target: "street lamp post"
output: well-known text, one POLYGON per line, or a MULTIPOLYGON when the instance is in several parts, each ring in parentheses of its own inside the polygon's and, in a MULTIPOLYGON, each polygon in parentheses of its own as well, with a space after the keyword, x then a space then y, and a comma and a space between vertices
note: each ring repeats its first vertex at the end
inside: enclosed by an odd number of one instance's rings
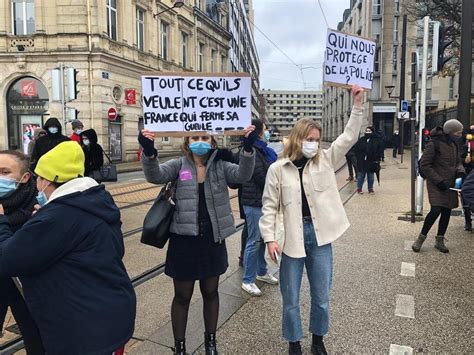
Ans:
POLYGON ((172 7, 166 9, 156 14, 153 14, 153 18, 155 19, 162 14, 166 12, 172 10, 170 9, 180 8, 184 6, 185 5, 185 1, 183 0, 175 0, 175 1, 172 7))

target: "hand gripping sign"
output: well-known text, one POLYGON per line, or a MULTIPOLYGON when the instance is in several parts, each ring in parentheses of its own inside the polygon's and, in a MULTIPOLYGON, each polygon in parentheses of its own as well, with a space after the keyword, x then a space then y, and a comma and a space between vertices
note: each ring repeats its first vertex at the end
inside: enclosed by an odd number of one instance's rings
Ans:
POLYGON ((251 124, 251 77, 247 74, 242 73, 222 74, 213 73, 196 75, 196 73, 165 73, 157 75, 142 75, 142 91, 143 115, 145 128, 160 135, 173 136, 185 136, 194 135, 198 132, 212 134, 243 134, 243 129, 251 124))
POLYGON ((376 43, 371 40, 330 29, 328 29, 325 55, 324 70, 324 81, 330 85, 347 87, 356 84, 366 89, 372 89, 372 84, 374 76, 374 60, 376 52, 376 43))

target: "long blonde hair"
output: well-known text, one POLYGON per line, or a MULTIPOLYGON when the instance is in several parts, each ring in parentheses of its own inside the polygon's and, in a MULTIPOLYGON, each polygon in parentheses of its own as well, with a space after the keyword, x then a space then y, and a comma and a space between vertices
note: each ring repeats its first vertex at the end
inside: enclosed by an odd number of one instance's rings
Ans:
MULTIPOLYGON (((317 129, 320 133, 320 141, 322 138, 322 128, 320 124, 316 122, 309 118, 302 118, 296 123, 294 127, 289 134, 288 139, 285 145, 284 152, 284 156, 289 158, 291 160, 295 160, 299 159, 303 156, 302 151, 302 143, 307 137, 312 129, 317 129)), ((316 160, 319 155, 319 149, 317 155, 312 159, 316 160)))

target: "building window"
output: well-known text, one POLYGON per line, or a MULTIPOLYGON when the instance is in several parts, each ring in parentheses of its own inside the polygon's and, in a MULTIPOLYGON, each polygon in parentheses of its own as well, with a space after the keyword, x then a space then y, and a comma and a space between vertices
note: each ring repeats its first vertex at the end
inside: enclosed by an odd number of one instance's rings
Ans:
POLYGON ((400 0, 395 0, 395 12, 399 13, 400 11, 400 0))
POLYGON ((204 46, 206 46, 202 43, 199 43, 198 48, 198 71, 202 72, 204 67, 204 46))
POLYGON ((35 33, 35 19, 34 4, 34 0, 12 0, 12 16, 13 34, 18 36, 23 35, 27 35, 35 33))
POLYGON ((452 76, 450 76, 449 79, 448 97, 449 100, 454 100, 454 77, 452 76))
POLYGON ((117 0, 106 0, 107 16, 107 31, 109 38, 113 40, 117 40, 117 0))
POLYGON ((221 58, 221 72, 227 72, 227 60, 226 56, 222 55, 221 58))
POLYGON ((381 15, 381 1, 383 0, 374 0, 373 5, 373 15, 381 15))
POLYGON ((170 138, 168 137, 162 137, 161 139, 162 143, 170 143, 170 138))
POLYGON ((397 70, 397 58, 398 46, 394 46, 393 49, 393 71, 396 72, 397 70))
POLYGON ((202 0, 195 0, 195 6, 199 8, 199 9, 203 8, 201 7, 202 5, 202 0))
POLYGON ((168 39, 169 31, 169 25, 161 20, 160 30, 161 28, 161 55, 162 59, 167 60, 168 60, 168 49, 169 47, 168 43, 169 37, 168 39))
POLYGON ((137 48, 142 51, 144 51, 144 39, 145 19, 145 11, 137 6, 136 11, 136 34, 137 48))
POLYGON ((427 100, 431 100, 432 98, 432 77, 431 77, 427 79, 426 86, 426 98, 427 100))
POLYGON ((185 32, 181 32, 182 46, 182 65, 183 67, 187 67, 187 58, 188 48, 187 50, 188 44, 188 36, 185 32))
POLYGON ((216 59, 215 61, 216 54, 216 50, 212 49, 211 52, 211 56, 210 60, 211 70, 209 71, 214 72, 215 72, 215 67, 216 59))
POLYGON ((398 20, 399 20, 398 16, 394 16, 394 36, 393 38, 394 42, 398 42, 399 29, 398 24, 399 26, 398 20))

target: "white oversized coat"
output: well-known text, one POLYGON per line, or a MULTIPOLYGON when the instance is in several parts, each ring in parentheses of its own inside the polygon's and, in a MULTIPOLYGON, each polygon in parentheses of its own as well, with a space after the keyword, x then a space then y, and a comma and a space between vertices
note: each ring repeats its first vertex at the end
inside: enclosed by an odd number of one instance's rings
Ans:
MULTIPOLYGON (((317 244, 320 246, 331 243, 340 237, 350 227, 338 190, 334 168, 335 164, 343 159, 345 155, 358 139, 362 121, 362 112, 361 108, 354 107, 344 132, 334 141, 328 149, 321 150, 316 161, 310 160, 303 170, 303 184, 316 234, 317 244)), ((259 223, 261 234, 265 242, 275 241, 277 225, 277 217, 280 207, 279 199, 281 195, 281 211, 283 215, 284 229, 284 245, 281 245, 283 252, 288 256, 295 258, 305 257, 302 210, 301 185, 298 170, 288 158, 283 158, 271 165, 268 171, 263 196, 262 218, 259 223)))

